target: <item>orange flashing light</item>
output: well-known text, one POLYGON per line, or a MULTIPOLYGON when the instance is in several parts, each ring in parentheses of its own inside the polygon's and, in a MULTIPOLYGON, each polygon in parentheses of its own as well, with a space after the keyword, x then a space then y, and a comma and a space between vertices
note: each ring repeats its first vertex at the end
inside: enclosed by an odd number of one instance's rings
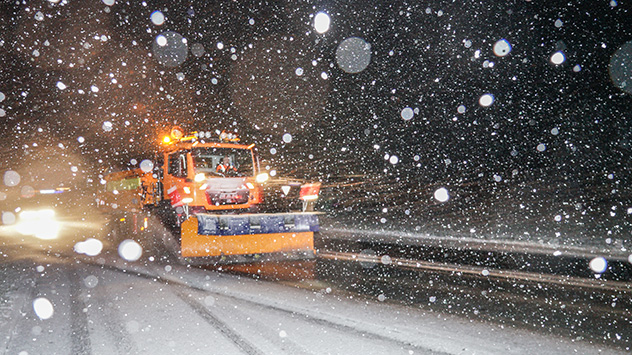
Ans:
POLYGON ((171 138, 172 138, 175 140, 179 140, 183 138, 184 136, 184 131, 181 127, 177 126, 175 126, 171 129, 170 134, 171 138))
POLYGON ((163 141, 163 143, 168 144, 172 141, 171 140, 169 136, 164 136, 163 141))

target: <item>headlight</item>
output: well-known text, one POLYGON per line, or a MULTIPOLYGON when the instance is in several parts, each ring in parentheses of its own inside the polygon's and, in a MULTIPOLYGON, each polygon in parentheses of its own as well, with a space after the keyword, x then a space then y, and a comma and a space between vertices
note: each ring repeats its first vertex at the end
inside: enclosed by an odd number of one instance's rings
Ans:
POLYGON ((46 209, 47 210, 27 211, 20 212, 19 220, 15 227, 18 232, 24 235, 31 235, 44 240, 57 239, 60 228, 60 223, 55 218, 55 214, 54 210, 46 209))
POLYGON ((201 182, 205 180, 206 178, 205 174, 203 173, 199 173, 195 175, 194 180, 197 182, 201 182))
POLYGON ((269 178, 269 177, 268 173, 267 173, 263 172, 265 173, 258 174, 255 179, 257 183, 262 183, 266 182, 269 178))

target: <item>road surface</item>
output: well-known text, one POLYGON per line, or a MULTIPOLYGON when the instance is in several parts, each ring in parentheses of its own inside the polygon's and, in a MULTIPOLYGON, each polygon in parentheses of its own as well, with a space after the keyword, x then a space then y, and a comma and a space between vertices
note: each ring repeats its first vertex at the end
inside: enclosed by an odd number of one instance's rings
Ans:
POLYGON ((35 253, 25 258, 14 258, 7 252, 1 265, 0 348, 6 354, 342 354, 520 354, 617 353, 616 349, 579 340, 537 333, 492 322, 478 321, 430 309, 357 294, 296 272, 296 279, 284 277, 281 281, 255 277, 245 274, 183 266, 155 257, 148 251, 138 262, 127 262, 111 251, 94 257, 46 257, 35 253), (43 299, 49 301, 54 312, 46 309, 43 299))

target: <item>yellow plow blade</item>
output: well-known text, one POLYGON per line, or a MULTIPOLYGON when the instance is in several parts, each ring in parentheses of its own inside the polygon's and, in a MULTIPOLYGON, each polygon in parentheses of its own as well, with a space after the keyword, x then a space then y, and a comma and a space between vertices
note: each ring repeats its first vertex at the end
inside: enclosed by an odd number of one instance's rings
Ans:
POLYGON ((273 253, 310 252, 314 252, 314 232, 310 231, 287 231, 276 233, 268 233, 229 235, 213 235, 199 234, 198 218, 192 216, 185 221, 181 227, 181 257, 206 257, 236 255, 243 255, 273 253))

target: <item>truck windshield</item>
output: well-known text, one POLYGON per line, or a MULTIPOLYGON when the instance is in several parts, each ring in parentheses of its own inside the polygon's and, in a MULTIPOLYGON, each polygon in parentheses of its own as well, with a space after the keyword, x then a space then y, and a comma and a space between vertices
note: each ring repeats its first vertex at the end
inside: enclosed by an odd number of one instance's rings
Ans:
POLYGON ((252 151, 248 149, 210 147, 192 148, 192 156, 194 164, 195 173, 212 173, 219 176, 254 176, 252 151))

